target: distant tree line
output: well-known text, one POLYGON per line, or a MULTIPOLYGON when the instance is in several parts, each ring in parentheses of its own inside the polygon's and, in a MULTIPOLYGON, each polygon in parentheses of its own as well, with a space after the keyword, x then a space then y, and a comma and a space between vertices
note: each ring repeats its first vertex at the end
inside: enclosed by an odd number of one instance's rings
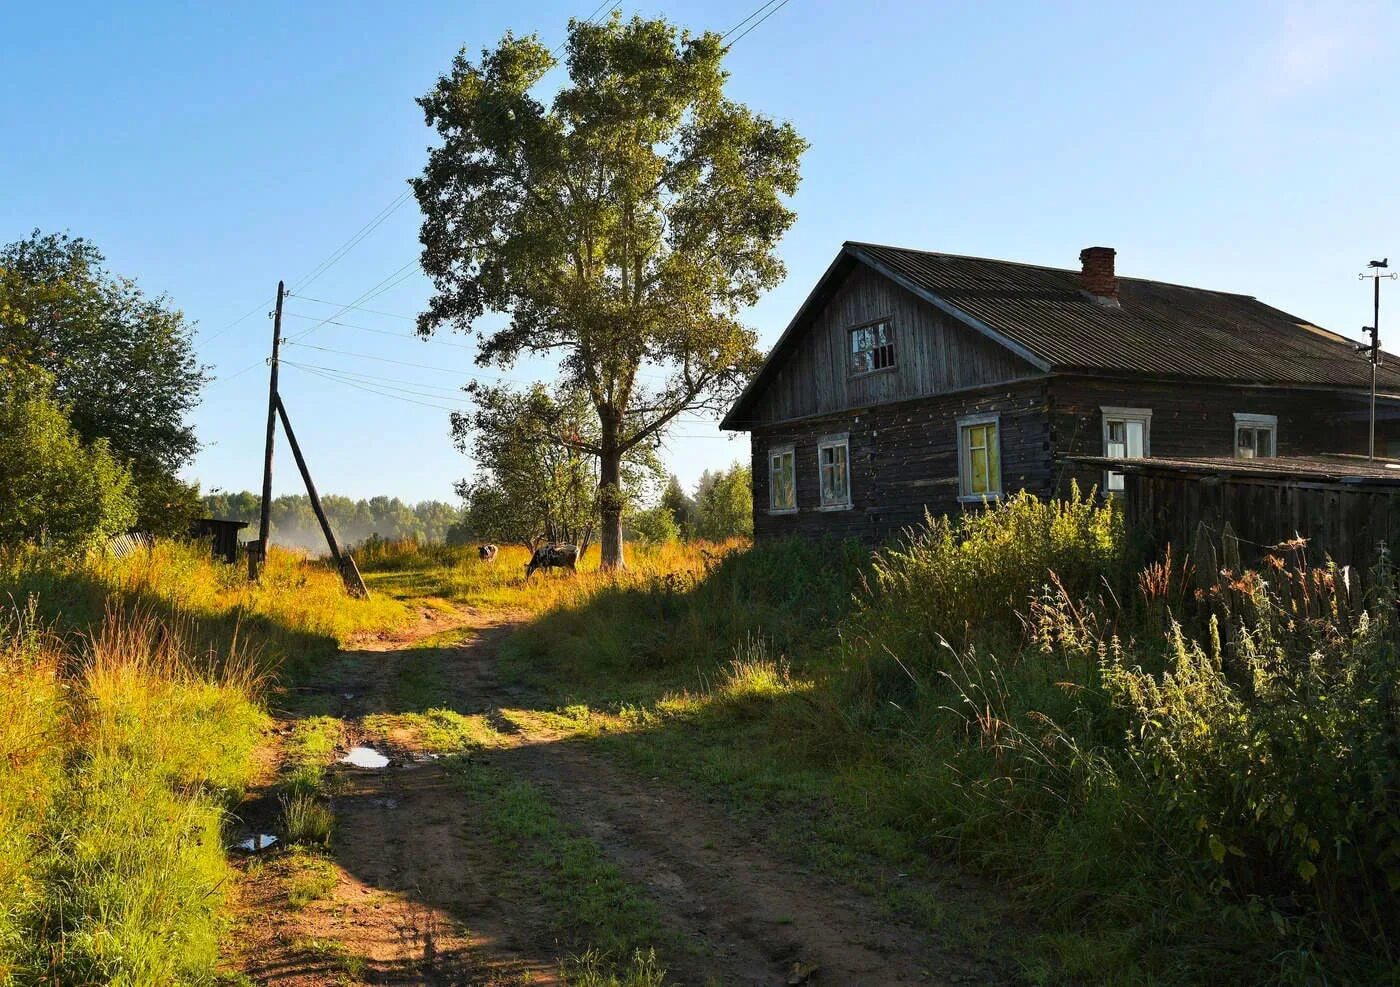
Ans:
MULTIPOLYGON (((464 515, 461 507, 430 499, 411 505, 396 497, 380 496, 357 500, 332 494, 321 496, 323 508, 338 540, 348 546, 375 536, 386 539, 412 538, 422 542, 465 542, 469 538, 463 525, 464 515)), ((324 536, 306 495, 283 495, 272 499, 270 515, 273 542, 279 545, 304 548, 317 553, 325 551, 324 536)), ((206 516, 248 521, 256 525, 260 515, 261 495, 248 491, 235 493, 216 491, 201 498, 206 516)))

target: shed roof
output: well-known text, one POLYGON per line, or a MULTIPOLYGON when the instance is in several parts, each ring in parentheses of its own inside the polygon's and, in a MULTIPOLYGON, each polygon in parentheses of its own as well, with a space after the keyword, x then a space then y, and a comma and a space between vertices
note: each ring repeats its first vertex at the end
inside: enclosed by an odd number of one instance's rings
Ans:
POLYGON ((1073 463, 1115 471, 1155 474, 1174 473, 1183 475, 1272 479, 1355 484, 1400 485, 1400 460, 1369 460, 1364 457, 1344 455, 1325 456, 1240 458, 1224 457, 1203 457, 1191 458, 1151 457, 1130 459, 1096 456, 1071 456, 1065 458, 1073 463))
MULTIPOLYGON (((1007 347, 1043 371, 1211 380, 1222 382, 1369 390, 1370 366, 1354 341, 1245 295, 1119 276, 1119 307, 1105 306, 1081 290, 1079 271, 867 243, 848 241, 771 351, 764 367, 732 408, 721 427, 731 427, 743 419, 810 320, 856 263, 871 267, 967 325, 1007 347)), ((1394 357, 1377 372, 1381 389, 1400 393, 1400 358, 1394 357)))

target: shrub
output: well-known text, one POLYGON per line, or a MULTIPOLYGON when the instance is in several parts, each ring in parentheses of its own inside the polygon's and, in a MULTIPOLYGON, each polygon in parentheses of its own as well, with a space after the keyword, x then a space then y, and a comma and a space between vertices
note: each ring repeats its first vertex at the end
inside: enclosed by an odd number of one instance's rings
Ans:
POLYGON ((1015 626, 1012 616, 1055 577, 1075 599, 1118 579, 1123 563, 1121 515, 1112 502, 1100 503, 1092 493, 1081 497, 1075 489, 1068 499, 1043 501, 1024 491, 994 506, 953 517, 927 516, 922 526, 907 533, 904 543, 875 553, 872 592, 868 595, 866 622, 888 646, 911 647, 928 656, 941 638, 963 646, 975 630, 985 632, 1015 626))
POLYGON ((630 526, 639 540, 647 544, 662 544, 678 540, 680 536, 680 529, 672 509, 662 504, 649 509, 638 511, 630 519, 630 526))
POLYGON ((104 439, 83 445, 53 396, 51 378, 38 371, 19 371, 0 365, 0 544, 41 540, 64 549, 82 549, 130 527, 136 517, 130 473, 114 459, 104 439))

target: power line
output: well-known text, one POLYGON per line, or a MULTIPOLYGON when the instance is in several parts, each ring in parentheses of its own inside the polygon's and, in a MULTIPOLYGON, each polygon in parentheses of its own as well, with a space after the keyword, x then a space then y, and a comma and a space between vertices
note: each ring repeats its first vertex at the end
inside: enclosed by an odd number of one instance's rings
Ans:
MULTIPOLYGON (((781 0, 759 19, 747 28, 732 41, 727 47, 731 48, 741 40, 749 33, 759 26, 765 21, 789 2, 789 0, 781 0)), ((773 2, 770 0, 754 12, 756 13, 773 2)), ((750 17, 754 16, 751 13, 750 17)), ((745 18, 746 21, 750 18, 745 18)))
MULTIPOLYGON (((331 319, 319 321, 319 325, 332 325, 380 335, 405 339, 412 339, 422 343, 471 350, 476 348, 471 345, 423 337, 411 332, 402 332, 380 329, 331 319)), ((297 313, 289 313, 283 313, 291 317, 311 321, 318 317, 297 313)))
POLYGON ((349 238, 346 242, 336 249, 311 272, 293 285, 292 291, 305 288, 321 276, 387 220, 389 216, 404 204, 412 193, 412 188, 406 189, 349 238))
POLYGON ((405 321, 416 322, 416 317, 366 308, 362 306, 344 304, 298 294, 294 297, 301 301, 308 302, 347 309, 351 309, 385 317, 400 319, 405 321))
POLYGON ((359 384, 316 371, 305 371, 316 376, 359 390, 402 402, 450 412, 460 410, 449 406, 430 403, 402 396, 378 389, 370 385, 359 384))
POLYGON ((434 396, 446 396, 455 398, 462 393, 462 388, 436 385, 404 378, 370 374, 335 367, 284 360, 285 364, 305 369, 316 370, 341 375, 361 382, 398 389, 408 390, 407 387, 389 385, 402 385, 437 392, 434 396))
POLYGON ((390 287, 401 282, 394 279, 418 266, 419 261, 414 259, 401 267, 364 292, 352 302, 288 341, 293 342, 306 338, 328 322, 342 315, 352 307, 370 299, 390 287))

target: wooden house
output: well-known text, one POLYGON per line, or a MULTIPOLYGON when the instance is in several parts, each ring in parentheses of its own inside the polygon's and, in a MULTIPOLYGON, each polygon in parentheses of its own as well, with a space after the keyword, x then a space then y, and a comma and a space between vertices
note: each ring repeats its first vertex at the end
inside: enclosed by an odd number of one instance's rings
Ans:
MULTIPOLYGON (((925 512, 946 513, 1021 489, 1049 496, 1076 480, 1082 488, 1122 489, 1122 475, 1071 461, 1071 457, 1264 457, 1367 452, 1371 365, 1353 341, 1245 295, 1116 276, 1114 249, 1087 247, 1076 271, 848 241, 804 302, 756 375, 720 424, 723 429, 750 431, 756 537, 827 534, 878 542, 921 520, 925 512)), ((1379 366, 1377 452, 1400 452, 1400 359, 1379 366)))

